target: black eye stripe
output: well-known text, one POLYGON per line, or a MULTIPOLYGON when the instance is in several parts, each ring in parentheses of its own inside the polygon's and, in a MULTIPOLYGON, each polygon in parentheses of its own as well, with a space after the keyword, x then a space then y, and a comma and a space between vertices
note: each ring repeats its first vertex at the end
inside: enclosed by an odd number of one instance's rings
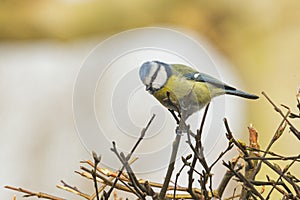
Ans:
POLYGON ((153 82, 156 78, 161 67, 161 65, 158 65, 158 67, 155 72, 152 76, 150 81, 150 85, 152 88, 152 84, 153 82))

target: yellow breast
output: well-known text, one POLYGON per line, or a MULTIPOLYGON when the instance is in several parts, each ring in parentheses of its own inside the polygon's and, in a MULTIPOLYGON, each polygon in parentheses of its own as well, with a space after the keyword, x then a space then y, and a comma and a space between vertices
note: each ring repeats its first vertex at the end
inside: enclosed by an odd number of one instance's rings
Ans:
POLYGON ((181 111, 183 110, 188 113, 191 114, 199 110, 209 103, 216 92, 212 86, 202 82, 197 82, 190 80, 188 80, 182 77, 175 76, 171 76, 163 88, 153 93, 154 97, 162 103, 166 108, 176 111, 181 111))

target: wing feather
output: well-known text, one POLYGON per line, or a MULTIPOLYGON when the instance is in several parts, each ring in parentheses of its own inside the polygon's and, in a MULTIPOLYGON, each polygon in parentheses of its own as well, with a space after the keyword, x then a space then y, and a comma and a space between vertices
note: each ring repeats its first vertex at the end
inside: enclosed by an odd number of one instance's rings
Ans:
POLYGON ((205 82, 215 86, 215 87, 222 88, 226 90, 235 90, 237 89, 233 87, 226 84, 211 76, 207 74, 198 72, 194 69, 184 65, 177 64, 173 64, 174 70, 176 71, 188 80, 191 80, 199 82, 205 82))

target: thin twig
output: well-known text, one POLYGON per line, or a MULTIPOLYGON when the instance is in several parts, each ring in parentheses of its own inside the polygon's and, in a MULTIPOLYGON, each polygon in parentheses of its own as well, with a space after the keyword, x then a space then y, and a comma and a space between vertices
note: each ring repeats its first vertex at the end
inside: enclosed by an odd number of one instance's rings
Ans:
MULTIPOLYGON (((217 194, 219 198, 222 198, 224 192, 229 182, 234 175, 231 171, 232 170, 227 170, 220 183, 217 190, 217 194)), ((233 158, 231 162, 233 169, 236 166, 240 157, 241 156, 236 156, 238 157, 233 158)), ((241 165, 235 170, 237 171, 241 170, 243 166, 241 165)), ((233 195, 234 197, 234 194, 233 195)))
POLYGON ((296 156, 292 156, 282 157, 250 157, 252 156, 248 157, 243 158, 246 160, 280 160, 284 161, 295 160, 295 162, 300 162, 300 155, 296 156))
POLYGON ((158 194, 155 192, 154 191, 150 185, 148 181, 145 181, 144 186, 146 190, 146 193, 150 196, 151 196, 153 200, 158 200, 158 194))
MULTIPOLYGON (((295 158, 300 158, 300 154, 296 156, 290 156, 286 157, 278 154, 271 151, 269 151, 258 149, 251 147, 247 146, 247 150, 252 151, 260 152, 268 154, 275 157, 278 157, 277 159, 280 160, 287 160, 291 158, 292 161, 295 158)), ((259 157, 251 157, 251 159, 259 159, 259 157)), ((247 157, 244 158, 248 159, 247 157)), ((277 160, 275 158, 273 159, 277 160)), ((263 157, 262 159, 264 159, 263 157)))
POLYGON ((92 153, 94 161, 94 169, 92 171, 92 175, 94 183, 95 191, 96 196, 97 200, 99 200, 99 195, 97 181, 97 175, 96 177, 97 171, 97 166, 100 162, 101 158, 101 156, 99 156, 93 151, 92 153))
MULTIPOLYGON (((188 128, 188 140, 187 142, 194 153, 194 156, 192 162, 190 166, 190 169, 188 173, 188 191, 194 199, 199 199, 198 195, 193 191, 193 181, 194 183, 193 172, 195 171, 195 167, 198 159, 201 164, 205 170, 203 174, 202 175, 203 179, 200 183, 202 192, 205 198, 208 198, 208 193, 205 185, 209 176, 210 176, 210 168, 209 168, 204 155, 204 152, 201 140, 201 138, 203 130, 209 107, 210 104, 208 104, 205 109, 204 112, 200 126, 201 127, 197 130, 197 134, 195 137, 196 142, 195 147, 191 144, 190 132, 188 128)), ((212 191, 211 192, 213 195, 212 191)))
POLYGON ((275 181, 270 179, 268 175, 266 175, 268 182, 270 185, 274 186, 275 189, 279 192, 285 196, 289 196, 293 194, 292 193, 291 191, 285 183, 286 182, 281 181, 275 184, 275 181), (287 191, 286 193, 283 189, 279 188, 279 186, 281 186, 287 191))
POLYGON ((173 172, 176 158, 180 141, 181 137, 181 135, 180 134, 176 134, 176 137, 173 143, 172 147, 172 151, 170 159, 168 168, 164 182, 161 191, 160 189, 159 198, 161 200, 165 199, 167 189, 173 172))
MULTIPOLYGON (((224 118, 224 124, 227 132, 226 135, 227 139, 240 149, 244 156, 245 157, 249 157, 249 154, 244 146, 241 145, 240 142, 236 141, 235 138, 234 138, 230 128, 228 122, 226 118, 224 118)), ((253 169, 253 164, 250 160, 246 161, 248 165, 247 168, 251 169, 252 167, 253 169)))
POLYGON ((183 164, 182 166, 176 175, 174 187, 173 199, 175 199, 176 194, 177 186, 178 179, 183 170, 186 166, 190 166, 191 163, 187 161, 193 156, 190 154, 188 156, 184 158, 183 156, 182 158, 183 164))
POLYGON ((140 143, 143 139, 146 133, 149 128, 155 117, 155 114, 153 114, 146 126, 146 127, 142 129, 140 136, 138 140, 133 147, 130 152, 126 157, 126 160, 129 161, 132 155, 140 143))
MULTIPOLYGON (((260 149, 260 147, 258 141, 258 133, 256 129, 251 124, 248 128, 249 134, 249 144, 251 148, 256 149, 260 149)), ((249 180, 253 180, 251 178, 255 172, 255 169, 257 165, 258 160, 252 161, 251 159, 251 162, 253 165, 252 169, 246 166, 245 171, 245 178, 249 180)), ((240 199, 248 199, 251 194, 251 192, 244 183, 241 193, 240 199)), ((253 151, 249 151, 249 156, 254 156, 252 157, 259 156, 259 153, 253 151)))
MULTIPOLYGON (((144 137, 144 136, 146 133, 150 125, 154 119, 155 118, 155 114, 153 114, 153 115, 147 124, 145 128, 142 129, 141 134, 138 140, 132 149, 130 153, 126 158, 127 158, 127 162, 128 161, 135 150, 140 142, 141 142, 144 137)), ((113 184, 109 190, 106 194, 106 198, 110 198, 109 197, 111 194, 121 175, 122 175, 123 171, 125 168, 125 166, 123 165, 118 174, 113 184)))
POLYGON ((113 144, 113 148, 110 149, 116 154, 116 155, 126 170, 128 170, 128 171, 127 172, 129 176, 133 187, 137 194, 137 195, 139 198, 144 200, 145 198, 145 196, 137 184, 136 178, 134 174, 133 176, 133 172, 129 170, 128 169, 128 163, 126 159, 124 154, 121 152, 120 154, 118 151, 116 147, 116 145, 114 141, 113 144))
POLYGON ((215 164, 218 163, 219 160, 228 152, 232 149, 234 145, 233 144, 229 142, 227 148, 219 154, 218 158, 209 166, 210 171, 211 171, 215 164))
MULTIPOLYGON (((132 188, 125 185, 126 186, 117 183, 116 185, 115 183, 115 188, 121 190, 132 193, 136 195, 138 195, 132 188)), ((112 186, 114 183, 109 179, 100 174, 97 173, 97 177, 103 182, 107 185, 112 186)), ((92 172, 93 171, 85 167, 81 166, 80 169, 84 171, 89 173, 90 175, 92 172)), ((85 174, 79 173, 80 175, 85 176, 85 174)))
MULTIPOLYGON (((285 175, 282 175, 282 178, 286 180, 289 184, 291 184, 296 193, 297 196, 300 196, 300 187, 294 183, 293 179, 292 179, 289 177, 285 175)), ((282 174, 282 171, 280 170, 269 162, 270 161, 265 160, 262 160, 267 166, 275 172, 280 175, 282 174)))
POLYGON ((223 165, 229 169, 233 173, 234 173, 235 176, 248 187, 251 189, 251 193, 249 194, 253 194, 252 193, 259 197, 261 200, 265 200, 264 199, 262 196, 249 181, 249 180, 244 177, 244 175, 243 175, 239 172, 238 172, 235 170, 230 162, 228 162, 228 164, 225 162, 223 162, 223 165))
MULTIPOLYGON (((80 172, 76 171, 74 172, 84 177, 92 180, 92 178, 91 173, 93 171, 82 166, 81 167, 81 168, 84 172, 80 172)), ((141 179, 139 180, 138 180, 140 184, 145 184, 145 182, 148 182, 149 186, 157 188, 162 188, 163 186, 163 184, 154 182, 146 181, 141 179)), ((98 177, 101 181, 101 183, 106 184, 110 186, 113 184, 112 179, 108 179, 102 175, 101 174, 97 174, 97 179, 98 177)), ((125 191, 130 192, 130 188, 129 187, 127 188, 122 185, 118 184, 116 185, 116 189, 117 189, 125 191)), ((123 183, 124 182, 128 182, 129 180, 127 177, 123 176, 121 176, 119 180, 120 181, 123 183)), ((177 185, 176 190, 179 191, 187 191, 187 189, 186 187, 182 187, 177 185)), ((170 186, 166 189, 169 191, 175 190, 175 188, 174 186, 170 186)), ((194 188, 194 192, 195 191, 198 193, 202 192, 199 190, 201 189, 194 188)), ((107 174, 113 174, 113 172, 107 172, 107 174)), ((196 171, 195 171, 198 175, 200 173, 196 171)), ((105 169, 105 171, 109 171, 108 169, 105 169)), ((104 171, 104 170, 99 169, 102 171, 104 171)), ((112 176, 111 178, 113 178, 112 176)))
POLYGON ((90 198, 91 200, 91 196, 80 191, 75 187, 73 187, 69 185, 63 181, 61 179, 61 183, 64 185, 57 185, 57 188, 70 192, 79 196, 84 197, 84 198, 89 200, 90 198))
POLYGON ((34 196, 40 198, 48 199, 53 200, 66 200, 63 198, 57 197, 46 193, 38 192, 33 192, 26 189, 20 188, 19 186, 19 188, 11 186, 5 186, 6 189, 14 190, 20 192, 25 193, 24 197, 30 197, 34 196))
POLYGON ((284 168, 284 169, 280 175, 270 191, 269 192, 266 198, 267 200, 271 197, 270 196, 274 189, 277 184, 278 186, 278 184, 282 177, 295 162, 295 160, 293 160, 288 166, 284 168))
POLYGON ((179 124, 179 120, 180 121, 177 116, 174 110, 168 109, 168 110, 171 114, 172 115, 176 122, 176 124, 179 124))
MULTIPOLYGON (((290 112, 289 110, 284 117, 284 118, 279 125, 275 133, 274 133, 273 137, 267 147, 264 153, 261 157, 264 158, 267 154, 271 148, 271 147, 275 142, 276 140, 277 142, 278 137, 278 133, 281 129, 284 123, 290 112)), ((257 165, 255 169, 251 178, 251 180, 254 180, 256 175, 260 169, 261 168, 262 160, 260 160, 257 165)))
POLYGON ((279 113, 290 126, 292 131, 294 134, 298 139, 299 141, 300 139, 300 133, 294 126, 287 118, 283 113, 279 107, 277 107, 275 103, 269 98, 265 92, 262 92, 262 93, 266 98, 272 105, 274 107, 275 111, 279 113))
POLYGON ((129 176, 131 182, 133 186, 135 186, 139 189, 144 193, 146 193, 146 190, 143 185, 139 183, 138 179, 137 179, 135 174, 129 164, 125 157, 124 153, 122 152, 121 151, 120 155, 123 160, 123 165, 124 165, 129 176))

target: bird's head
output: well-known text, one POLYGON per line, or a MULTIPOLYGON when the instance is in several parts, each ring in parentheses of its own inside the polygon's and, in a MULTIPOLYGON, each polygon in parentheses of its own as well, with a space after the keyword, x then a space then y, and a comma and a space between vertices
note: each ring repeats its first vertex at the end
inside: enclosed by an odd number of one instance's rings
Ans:
POLYGON ((146 87, 146 90, 152 93, 160 89, 167 83, 168 79, 171 75, 172 74, 171 69, 172 66, 168 64, 158 61, 147 61, 141 65, 139 72, 139 75, 141 80, 146 87))

